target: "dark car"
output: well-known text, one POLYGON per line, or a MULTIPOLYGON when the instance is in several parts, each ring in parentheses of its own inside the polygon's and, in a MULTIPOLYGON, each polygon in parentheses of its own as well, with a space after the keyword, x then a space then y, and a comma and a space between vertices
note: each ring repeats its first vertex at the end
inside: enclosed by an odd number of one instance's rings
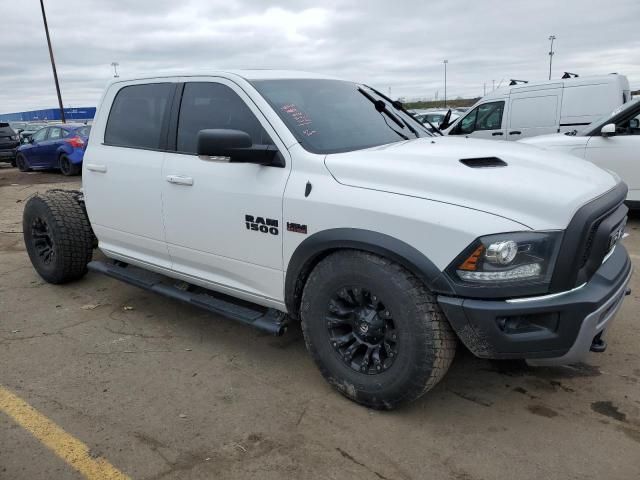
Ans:
POLYGON ((16 149, 20 144, 18 135, 7 122, 0 122, 0 162, 10 162, 13 166, 16 158, 16 149))
POLYGON ((18 149, 16 157, 16 164, 21 171, 41 169, 59 169, 65 175, 76 175, 80 173, 83 159, 91 127, 83 124, 62 124, 45 127, 32 134, 18 149))

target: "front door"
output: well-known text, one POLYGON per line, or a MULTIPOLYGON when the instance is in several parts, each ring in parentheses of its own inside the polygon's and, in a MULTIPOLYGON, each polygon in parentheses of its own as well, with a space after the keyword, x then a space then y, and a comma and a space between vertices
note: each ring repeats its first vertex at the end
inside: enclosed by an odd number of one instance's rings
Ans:
POLYGON ((190 82, 185 84, 178 118, 174 152, 166 154, 163 170, 164 185, 162 194, 167 243, 175 271, 188 275, 206 286, 260 303, 281 302, 283 297, 282 234, 283 225, 282 210, 283 194, 290 171, 288 152, 266 120, 247 95, 232 82, 221 79, 217 81, 190 82), (197 133, 204 129, 234 129, 249 133, 254 145, 276 145, 286 161, 286 168, 245 163, 231 163, 209 158, 199 158, 196 153, 197 133))
POLYGON ((479 138, 503 140, 506 139, 504 124, 504 115, 505 101, 500 100, 481 104, 469 112, 460 120, 456 124, 449 133, 449 135, 463 135, 474 138, 479 138))
POLYGON ((42 128, 34 133, 31 137, 30 141, 31 143, 30 147, 25 152, 28 162, 31 167, 37 167, 42 165, 42 153, 45 147, 46 140, 49 128, 42 128))
POLYGON ((640 112, 635 108, 629 116, 616 123, 616 135, 607 137, 596 134, 590 137, 585 150, 586 159, 601 167, 617 173, 628 186, 629 190, 627 199, 636 202, 640 202, 640 112))

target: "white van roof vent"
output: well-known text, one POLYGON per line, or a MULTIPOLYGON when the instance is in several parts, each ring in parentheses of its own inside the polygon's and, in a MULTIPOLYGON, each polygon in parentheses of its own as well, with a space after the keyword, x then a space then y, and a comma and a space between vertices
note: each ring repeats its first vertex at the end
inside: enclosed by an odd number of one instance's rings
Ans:
POLYGON ((508 164, 504 161, 496 157, 481 157, 479 158, 460 159, 461 163, 471 168, 485 168, 506 167, 508 164))

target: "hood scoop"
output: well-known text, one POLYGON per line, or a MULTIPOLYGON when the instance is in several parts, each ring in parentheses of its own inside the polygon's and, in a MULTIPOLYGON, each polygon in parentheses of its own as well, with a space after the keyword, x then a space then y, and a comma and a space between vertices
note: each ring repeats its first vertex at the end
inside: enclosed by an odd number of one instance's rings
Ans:
POLYGON ((508 165, 506 162, 496 157, 480 157, 478 158, 460 159, 461 163, 471 168, 484 168, 505 167, 508 165))

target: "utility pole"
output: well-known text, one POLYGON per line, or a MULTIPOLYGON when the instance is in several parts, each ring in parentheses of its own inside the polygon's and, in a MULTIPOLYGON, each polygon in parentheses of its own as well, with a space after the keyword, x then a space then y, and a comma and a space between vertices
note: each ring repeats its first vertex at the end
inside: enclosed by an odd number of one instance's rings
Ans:
POLYGON ((117 62, 112 62, 111 65, 112 66, 114 70, 114 74, 113 77, 118 79, 119 75, 117 71, 117 67, 119 66, 119 63, 117 62))
POLYGON ((495 80, 492 80, 492 91, 496 90, 495 89, 495 80))
POLYGON ((443 59, 444 69, 444 107, 446 110, 447 106, 447 67, 448 61, 446 58, 444 61, 443 59))
POLYGON ((551 80, 552 72, 552 61, 554 53, 553 48, 553 44, 556 37, 555 35, 551 35, 547 38, 551 41, 549 55, 549 80, 551 80))
POLYGON ((486 82, 484 82, 483 89, 483 96, 486 96, 486 82))
POLYGON ((58 100, 61 118, 62 123, 66 123, 63 104, 60 89, 59 84, 51 42, 48 27, 43 0, 40 0, 41 9, 47 41, 50 58, 52 67, 55 84, 58 100))

